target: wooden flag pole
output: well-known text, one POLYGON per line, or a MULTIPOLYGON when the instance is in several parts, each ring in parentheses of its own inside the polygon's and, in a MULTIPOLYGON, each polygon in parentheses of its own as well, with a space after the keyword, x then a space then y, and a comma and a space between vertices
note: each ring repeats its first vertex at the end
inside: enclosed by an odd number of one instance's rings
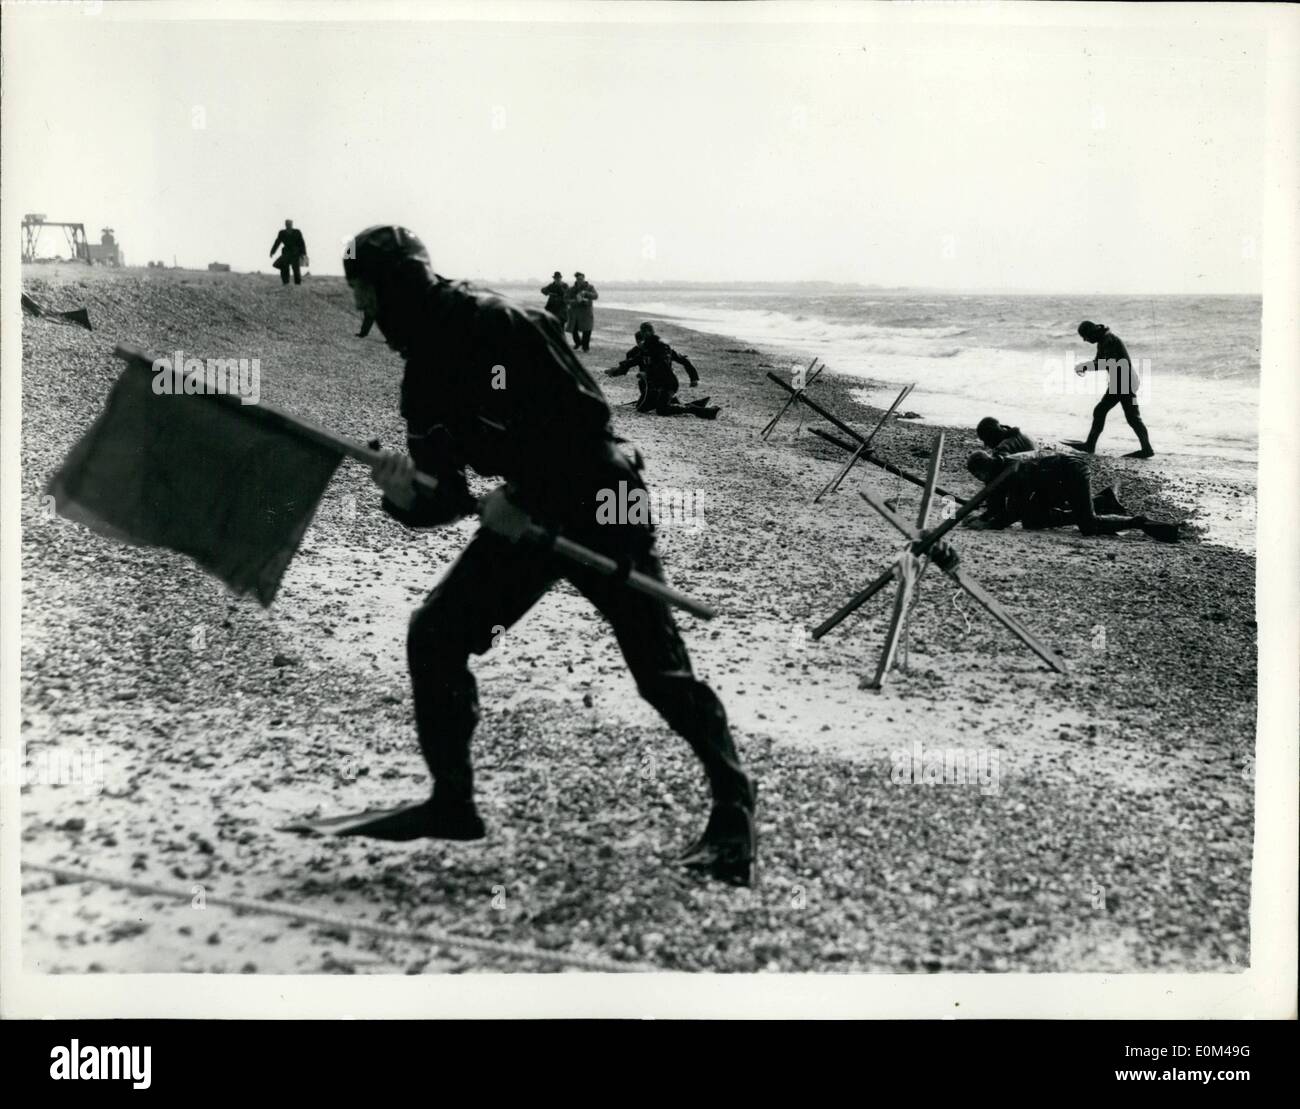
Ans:
MULTIPOLYGON (((660 581, 635 570, 627 570, 616 560, 533 524, 526 539, 568 561, 588 568, 605 577, 621 577, 628 587, 707 620, 716 617, 716 610, 660 581)), ((244 404, 237 395, 218 393, 202 393, 206 398, 226 405, 245 416, 315 444, 332 449, 370 467, 381 460, 382 452, 267 404, 244 404)), ((140 349, 119 343, 113 354, 132 366, 154 372, 155 359, 140 349)), ((415 484, 431 494, 439 484, 433 476, 416 471, 415 484)), ((464 505, 466 512, 481 513, 484 502, 472 499, 464 505)))
POLYGON ((945 437, 940 432, 931 454, 916 524, 909 524, 869 491, 861 491, 862 498, 909 542, 888 568, 867 587, 856 594, 811 633, 813 639, 819 639, 897 577, 899 583, 891 619, 873 679, 862 681, 861 687, 881 690, 893 665, 915 587, 931 561, 1055 671, 1064 674, 1068 668, 1063 659, 1034 636, 971 576, 959 567, 959 554, 943 539, 993 493, 1014 470, 1008 467, 951 517, 932 529, 926 530, 937 483, 945 437))

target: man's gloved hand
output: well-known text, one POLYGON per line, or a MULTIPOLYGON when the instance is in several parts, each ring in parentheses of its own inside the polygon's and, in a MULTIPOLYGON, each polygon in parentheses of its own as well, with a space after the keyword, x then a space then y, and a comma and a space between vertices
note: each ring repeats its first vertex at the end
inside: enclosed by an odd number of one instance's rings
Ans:
POLYGON ((414 480, 416 471, 414 464, 408 455, 390 451, 383 451, 379 460, 371 466, 371 478, 383 492, 386 498, 403 511, 410 511, 416 500, 416 491, 414 480))
POLYGON ((931 560, 942 569, 949 571, 955 568, 960 559, 958 553, 946 542, 941 541, 931 548, 930 555, 931 560))
POLYGON ((482 526, 514 543, 527 537, 535 528, 532 519, 511 500, 505 485, 494 490, 483 499, 480 515, 482 526))

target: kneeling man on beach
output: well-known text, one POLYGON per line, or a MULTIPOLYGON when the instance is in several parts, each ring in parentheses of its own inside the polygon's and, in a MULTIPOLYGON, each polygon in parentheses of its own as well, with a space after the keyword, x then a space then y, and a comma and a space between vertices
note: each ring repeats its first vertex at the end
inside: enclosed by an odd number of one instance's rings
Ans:
POLYGON ((675 363, 682 365, 687 373, 692 387, 699 385, 699 375, 689 358, 680 354, 656 334, 651 323, 643 322, 635 335, 635 345, 618 365, 605 371, 607 376, 622 376, 635 366, 638 370, 639 397, 635 407, 638 412, 652 412, 661 416, 692 415, 707 419, 715 419, 720 409, 708 405, 708 397, 698 398, 684 405, 675 399, 681 385, 671 367, 675 363))

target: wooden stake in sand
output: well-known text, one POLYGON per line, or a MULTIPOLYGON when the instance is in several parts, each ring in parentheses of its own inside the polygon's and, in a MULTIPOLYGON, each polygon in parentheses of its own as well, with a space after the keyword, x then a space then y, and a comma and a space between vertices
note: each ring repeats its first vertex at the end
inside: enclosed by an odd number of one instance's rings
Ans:
POLYGON ((767 440, 779 421, 789 409, 793 405, 801 398, 804 392, 820 374, 825 367, 825 363, 820 367, 813 369, 817 364, 818 358, 814 357, 805 374, 803 385, 796 389, 792 389, 792 396, 770 421, 765 426, 760 433, 760 438, 767 440))
POLYGON ((811 633, 813 639, 820 639, 895 578, 899 581, 892 617, 874 677, 862 680, 860 688, 881 689, 893 665, 911 599, 930 562, 935 564, 1055 671, 1061 673, 1068 671, 1065 662, 1001 607, 998 601, 959 566, 959 555, 943 538, 982 503, 1013 471, 1009 467, 968 501, 952 517, 927 531, 928 517, 936 490, 945 436, 940 432, 931 455, 921 503, 915 527, 899 517, 877 497, 865 490, 860 494, 869 505, 909 541, 908 545, 885 571, 865 588, 855 595, 811 633))

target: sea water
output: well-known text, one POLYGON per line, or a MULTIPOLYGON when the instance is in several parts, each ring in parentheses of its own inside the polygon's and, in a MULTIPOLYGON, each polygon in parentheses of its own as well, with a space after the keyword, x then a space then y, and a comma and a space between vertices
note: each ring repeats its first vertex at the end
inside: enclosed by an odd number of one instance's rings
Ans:
MULTIPOLYGON (((793 363, 819 358, 832 371, 881 384, 862 392, 863 401, 886 408, 900 385, 914 381, 917 387, 902 407, 920 414, 922 422, 971 427, 988 414, 1046 444, 1087 437, 1093 407, 1108 386, 1105 373, 1074 375, 1073 365, 1095 357, 1095 347, 1080 340, 1075 328, 1084 318, 1109 326, 1125 343, 1142 382, 1139 404, 1158 457, 1141 465, 1195 491, 1209 539, 1252 551, 1258 443, 1261 299, 1257 296, 1080 296, 775 287, 752 289, 653 286, 609 288, 599 305, 628 309, 781 351, 793 363)), ((1117 456, 1139 447, 1118 405, 1109 415, 1097 452, 1117 456)))

